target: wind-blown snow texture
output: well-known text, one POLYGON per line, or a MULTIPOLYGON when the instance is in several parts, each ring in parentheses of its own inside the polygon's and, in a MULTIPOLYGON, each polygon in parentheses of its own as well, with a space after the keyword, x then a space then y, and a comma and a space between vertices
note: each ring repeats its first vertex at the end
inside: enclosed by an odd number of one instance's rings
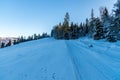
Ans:
POLYGON ((85 38, 76 40, 68 40, 70 41, 62 40, 55 40, 51 38, 47 38, 45 39, 44 39, 28 42, 9 47, 2 49, 0 49, 0 80, 120 80, 120 42, 112 43, 107 42, 103 41, 96 41, 89 39, 85 38))

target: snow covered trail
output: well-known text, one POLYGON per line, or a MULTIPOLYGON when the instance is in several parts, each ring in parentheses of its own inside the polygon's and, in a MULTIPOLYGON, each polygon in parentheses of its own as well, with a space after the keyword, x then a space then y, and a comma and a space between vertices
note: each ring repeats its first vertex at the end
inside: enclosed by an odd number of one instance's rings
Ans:
POLYGON ((61 40, 59 41, 52 39, 43 39, 41 40, 33 41, 20 44, 11 47, 5 48, 0 50, 0 80, 78 80, 75 73, 75 69, 71 59, 68 53, 67 48, 65 43, 66 42, 61 40))
POLYGON ((23 43, 13 46, 2 49, 0 49, 0 80, 120 80, 120 42, 114 43, 110 43, 102 41, 95 41, 88 39, 68 40, 57 40, 50 38, 45 38, 47 39, 43 39, 29 42, 23 43), (89 45, 93 45, 93 47, 89 47, 89 45))
MULTIPOLYGON (((78 41, 67 41, 66 43, 68 47, 68 49, 72 52, 70 53, 72 57, 73 55, 73 59, 75 63, 75 64, 78 68, 77 67, 80 76, 80 80, 120 80, 120 62, 115 62, 117 61, 112 60, 112 58, 107 55, 106 56, 107 51, 103 53, 105 53, 106 54, 102 54, 101 47, 99 46, 97 46, 90 48, 88 44, 87 46, 85 43, 78 41)), ((95 44, 91 43, 89 44, 93 44, 93 45, 95 44)), ((114 51, 114 55, 116 54, 114 51)), ((120 58, 120 54, 118 57, 120 58)), ((96 44, 98 44, 97 42, 96 44)), ((101 45, 103 45, 102 43, 101 45)), ((104 48, 103 49, 104 51, 104 48)))

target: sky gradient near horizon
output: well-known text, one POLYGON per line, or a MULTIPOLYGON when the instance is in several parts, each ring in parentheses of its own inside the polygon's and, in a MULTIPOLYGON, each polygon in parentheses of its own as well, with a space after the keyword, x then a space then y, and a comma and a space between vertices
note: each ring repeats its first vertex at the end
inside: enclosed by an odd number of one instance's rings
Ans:
POLYGON ((91 9, 93 8, 94 10, 95 16, 99 16, 99 8, 102 6, 106 6, 109 10, 110 12, 113 7, 113 4, 117 1, 115 0, 0 0, 0 37, 17 37, 22 35, 26 36, 31 35, 35 33, 39 33, 46 32, 50 33, 50 32, 54 25, 58 24, 59 22, 63 22, 64 16, 66 12, 69 12, 70 16, 70 21, 72 21, 76 23, 84 22, 86 18, 89 18, 91 13, 91 9))

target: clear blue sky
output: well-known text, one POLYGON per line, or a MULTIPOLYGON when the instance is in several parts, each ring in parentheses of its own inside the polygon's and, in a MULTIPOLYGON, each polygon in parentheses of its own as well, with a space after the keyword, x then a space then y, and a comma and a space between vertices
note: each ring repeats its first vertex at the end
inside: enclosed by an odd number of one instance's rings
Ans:
POLYGON ((87 18, 85 17, 90 17, 91 10, 93 7, 96 16, 100 15, 99 14, 99 7, 102 6, 106 6, 109 10, 110 12, 113 7, 113 4, 117 1, 115 0, 0 0, 0 36, 2 37, 6 37, 11 36, 11 37, 15 36, 16 37, 22 35, 23 35, 27 36, 35 33, 39 33, 46 32, 50 33, 51 30, 53 26, 59 23, 59 22, 63 22, 64 16, 66 12, 69 12, 70 16, 70 20, 74 22, 79 23, 84 20, 87 18))

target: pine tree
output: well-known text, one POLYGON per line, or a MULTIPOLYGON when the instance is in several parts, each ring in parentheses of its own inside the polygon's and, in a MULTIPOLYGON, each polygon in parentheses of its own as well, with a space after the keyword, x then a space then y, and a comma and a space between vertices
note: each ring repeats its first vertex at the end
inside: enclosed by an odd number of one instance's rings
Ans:
POLYGON ((27 41, 29 41, 33 40, 33 36, 28 36, 27 41))
POLYGON ((71 22, 70 29, 70 33, 69 33, 70 35, 70 39, 73 39, 74 34, 73 36, 74 32, 74 26, 73 22, 71 22))
POLYGON ((46 33, 43 33, 42 36, 42 38, 46 38, 50 36, 46 33))
POLYGON ((51 36, 55 38, 56 39, 58 39, 59 34, 58 30, 59 32, 57 24, 56 27, 55 25, 51 33, 51 36))
POLYGON ((104 34, 103 31, 103 27, 102 23, 99 18, 96 18, 95 23, 95 25, 94 30, 95 30, 93 35, 95 40, 103 39, 104 34))
POLYGON ((106 38, 108 35, 109 29, 111 24, 110 23, 110 18, 108 10, 106 7, 101 7, 100 10, 101 19, 103 27, 104 36, 102 37, 106 38))
POLYGON ((72 21, 70 28, 70 33, 69 33, 70 35, 70 39, 78 39, 79 38, 78 29, 78 25, 77 24, 73 24, 73 23, 72 21))
POLYGON ((13 40, 12 44, 13 42, 13 45, 15 45, 17 44, 17 40, 13 40))
POLYGON ((38 39, 37 34, 34 34, 34 40, 37 40, 38 39))
POLYGON ((60 22, 58 26, 59 28, 59 39, 64 39, 64 29, 65 29, 61 23, 60 22))
POLYGON ((12 41, 10 39, 6 45, 6 47, 11 46, 12 45, 12 41))
POLYGON ((41 39, 41 35, 39 33, 38 35, 38 39, 41 39))
POLYGON ((5 43, 3 42, 1 42, 1 47, 0 48, 4 48, 5 47, 5 43))
POLYGON ((92 8, 91 15, 91 16, 89 24, 90 25, 88 29, 89 29, 89 37, 91 37, 92 39, 93 36, 95 24, 94 21, 95 23, 94 11, 92 8))
POLYGON ((109 34, 107 38, 107 41, 112 42, 116 42, 117 40, 116 36, 112 34, 109 34))
POLYGON ((114 25, 111 26, 111 31, 113 35, 116 35, 117 39, 119 39, 120 41, 120 0, 117 0, 116 4, 114 4, 114 11, 113 9, 114 14, 114 18, 113 19, 114 25))
POLYGON ((18 39, 21 39, 19 41, 21 42, 19 43, 24 42, 24 37, 22 36, 18 39))
POLYGON ((85 23, 83 23, 83 29, 82 33, 83 31, 83 36, 86 36, 87 32, 87 28, 88 29, 85 23))
POLYGON ((64 33, 64 39, 67 39, 68 40, 70 36, 69 33, 69 22, 70 18, 69 17, 69 13, 67 12, 64 19, 63 27, 65 28, 64 33))
POLYGON ((85 25, 86 29, 85 34, 88 34, 89 30, 89 21, 86 17, 86 21, 85 25))

